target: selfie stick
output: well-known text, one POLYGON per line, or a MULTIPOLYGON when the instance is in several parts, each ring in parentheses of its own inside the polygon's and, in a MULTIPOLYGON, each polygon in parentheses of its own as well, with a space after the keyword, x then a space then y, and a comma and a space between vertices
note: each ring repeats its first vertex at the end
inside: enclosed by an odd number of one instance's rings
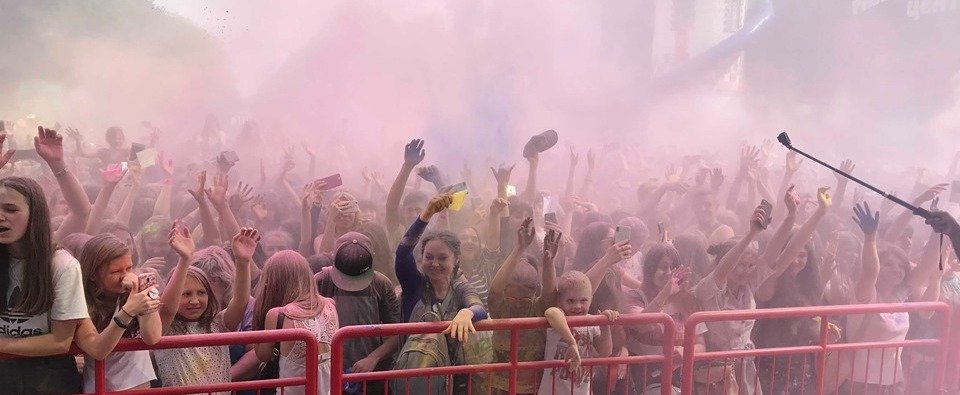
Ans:
POLYGON ((930 218, 932 215, 930 211, 919 207, 916 207, 897 197, 879 189, 816 158, 792 146, 791 141, 786 132, 782 132, 777 136, 777 140, 787 148, 794 151, 803 156, 810 159, 823 166, 875 192, 901 206, 909 210, 914 214, 924 218, 930 218))

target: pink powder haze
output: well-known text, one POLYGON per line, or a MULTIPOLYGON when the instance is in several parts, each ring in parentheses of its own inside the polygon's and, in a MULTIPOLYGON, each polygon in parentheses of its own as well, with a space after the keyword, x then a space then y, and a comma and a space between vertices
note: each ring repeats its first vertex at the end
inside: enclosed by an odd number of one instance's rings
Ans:
MULTIPOLYGON (((98 137, 107 126, 120 125, 134 138, 144 134, 142 120, 158 125, 170 139, 197 134, 209 113, 217 116, 230 143, 244 120, 258 120, 269 150, 304 140, 327 157, 319 171, 371 166, 395 171, 403 143, 414 137, 427 138, 428 161, 458 170, 465 160, 478 169, 487 164, 516 161, 525 139, 548 128, 560 132, 560 148, 547 152, 546 160, 566 163, 566 147, 593 148, 611 158, 619 153, 652 178, 660 175, 667 163, 687 154, 732 157, 741 143, 759 144, 782 130, 791 131, 795 144, 832 160, 854 159, 863 175, 892 180, 921 166, 942 174, 960 141, 960 10, 948 5, 935 10, 921 1, 798 0, 768 1, 621 0, 588 2, 512 1, 206 1, 177 0, 73 2, 0 0, 0 119, 15 120, 34 113, 38 122, 70 124, 98 137), (769 2, 775 12, 766 25, 736 43, 729 40, 757 9, 769 2), (676 42, 685 28, 689 42, 676 42), (637 152, 655 161, 640 163, 637 152)), ((546 169, 547 182, 560 181, 565 169, 546 169)))

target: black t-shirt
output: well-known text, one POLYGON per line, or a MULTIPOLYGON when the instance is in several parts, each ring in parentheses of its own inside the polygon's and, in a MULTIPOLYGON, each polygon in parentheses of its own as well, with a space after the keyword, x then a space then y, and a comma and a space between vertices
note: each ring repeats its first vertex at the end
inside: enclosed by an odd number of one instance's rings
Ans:
MULTIPOLYGON (((320 294, 334 299, 341 327, 356 325, 385 324, 400 323, 400 303, 394 291, 393 283, 383 274, 375 272, 374 279, 366 289, 355 292, 346 291, 337 287, 332 280, 330 272, 335 269, 331 267, 327 267, 315 275, 320 294)), ((350 368, 354 363, 370 354, 384 342, 386 338, 365 337, 347 340, 344 345, 344 367, 350 368)), ((389 370, 392 364, 392 358, 384 358, 377 366, 377 370, 389 370)))

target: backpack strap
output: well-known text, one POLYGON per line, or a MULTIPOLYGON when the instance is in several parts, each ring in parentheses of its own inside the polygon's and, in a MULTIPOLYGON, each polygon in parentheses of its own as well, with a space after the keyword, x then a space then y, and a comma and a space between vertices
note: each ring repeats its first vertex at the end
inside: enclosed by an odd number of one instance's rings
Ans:
MULTIPOLYGON (((280 356, 280 342, 276 342, 273 346, 273 356, 274 360, 278 360, 280 356)), ((277 324, 276 329, 281 329, 283 328, 285 316, 281 310, 277 318, 277 324)))

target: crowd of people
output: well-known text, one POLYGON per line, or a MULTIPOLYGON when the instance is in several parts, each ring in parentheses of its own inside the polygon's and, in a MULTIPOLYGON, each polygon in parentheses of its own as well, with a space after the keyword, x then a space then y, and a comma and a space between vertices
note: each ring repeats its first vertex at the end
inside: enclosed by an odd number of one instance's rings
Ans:
MULTIPOLYGON (((354 325, 448 321, 444 334, 351 339, 343 350, 347 373, 510 361, 511 341, 509 332, 476 332, 475 322, 490 318, 546 317, 549 329, 521 331, 517 355, 521 361, 565 360, 564 367, 519 372, 516 393, 659 393, 663 374, 679 386, 679 367, 658 364, 581 368, 581 360, 596 357, 661 354, 661 325, 569 327, 565 317, 598 314, 615 323, 620 314, 664 312, 681 325, 692 312, 936 300, 960 304, 960 269, 955 248, 960 247, 960 225, 936 205, 946 185, 917 186, 913 205, 934 207, 925 227, 910 211, 888 204, 872 208, 858 192, 849 197, 846 177, 794 179, 803 164, 793 152, 782 158, 771 146, 745 147, 731 162, 684 156, 662 178, 626 186, 610 179, 595 184, 596 163, 605 159, 625 165, 615 176, 630 181, 623 150, 606 159, 589 151, 584 178, 579 154, 571 148, 565 185, 544 188, 540 174, 564 166, 540 161, 559 139, 553 130, 532 137, 523 150, 527 173, 522 189, 512 185, 514 166, 494 166, 487 177, 474 176, 468 165, 459 174, 424 163, 426 141, 413 140, 394 156, 403 163, 392 184, 384 185, 380 171, 363 170, 363 184, 342 184, 342 175, 314 178, 318 155, 306 148, 307 171, 287 149, 277 176, 263 168, 264 153, 233 151, 222 135, 189 146, 197 150, 220 150, 213 160, 174 161, 164 155, 159 131, 143 144, 128 142, 122 128, 108 128, 102 145, 92 142, 94 134, 38 128, 30 156, 3 149, 6 134, 0 140, 0 352, 23 358, 0 360, 0 388, 17 393, 68 393, 94 390, 93 360, 106 360, 107 391, 304 376, 307 358, 318 358, 320 393, 404 393, 395 381, 370 381, 363 387, 330 388, 330 342, 337 328, 354 325), (118 340, 133 337, 154 345, 164 336, 278 329, 304 328, 317 334, 320 355, 308 355, 302 341, 113 353, 118 340), (261 162, 259 181, 236 170, 237 161, 261 162), (74 343, 83 353, 82 357, 63 356, 74 343)), ((699 394, 815 394, 818 374, 826 377, 826 394, 855 387, 900 394, 932 380, 934 351, 892 349, 831 354, 826 371, 818 372, 814 356, 762 357, 697 363, 694 378, 699 394)), ((820 322, 808 318, 712 322, 698 325, 692 335, 697 351, 723 351, 819 344, 820 322)), ((828 324, 830 342, 888 341, 935 336, 939 318, 931 314, 888 313, 837 317, 828 324)), ((508 372, 489 372, 416 383, 424 393, 452 386, 454 393, 509 393, 508 372)), ((237 135, 260 138, 257 125, 248 121, 237 135)), ((845 160, 841 169, 853 173, 855 164, 845 160)), ((675 356, 683 354, 678 337, 675 356)))

